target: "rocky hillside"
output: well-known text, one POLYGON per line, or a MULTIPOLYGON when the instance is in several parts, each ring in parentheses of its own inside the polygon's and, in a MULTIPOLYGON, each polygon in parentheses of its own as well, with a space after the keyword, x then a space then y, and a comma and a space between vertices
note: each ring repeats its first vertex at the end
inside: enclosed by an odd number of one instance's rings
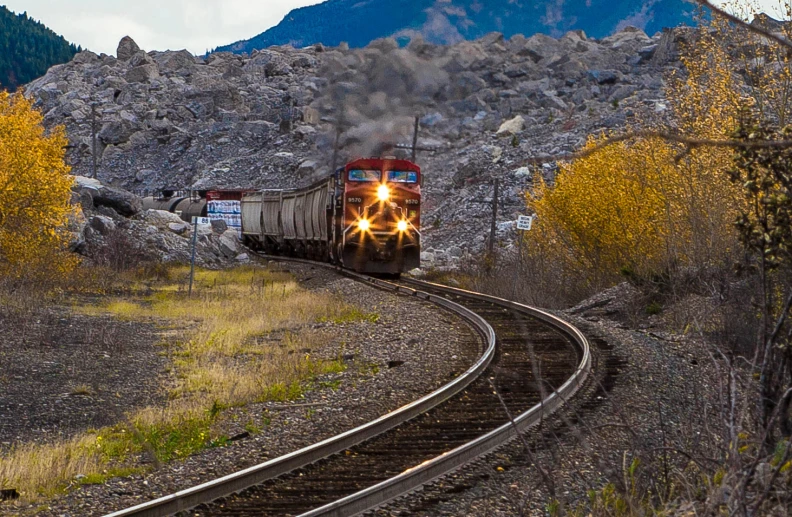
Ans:
POLYGON ((694 5, 686 0, 570 0, 563 1, 547 0, 524 2, 505 0, 371 0, 364 2, 357 0, 329 0, 320 4, 293 10, 280 24, 253 38, 216 49, 238 53, 246 53, 276 45, 290 44, 298 48, 320 43, 334 47, 345 41, 352 47, 364 47, 377 38, 392 37, 406 41, 418 34, 431 43, 447 44, 480 38, 493 31, 501 32, 508 38, 516 34, 544 33, 558 37, 570 30, 582 30, 594 37, 605 37, 628 25, 640 28, 651 35, 663 28, 693 23, 694 5))
POLYGON ((274 47, 245 56, 217 52, 203 60, 185 52, 144 52, 128 37, 120 43, 117 57, 81 52, 70 63, 54 67, 26 89, 44 112, 46 125, 65 124, 72 146, 67 155, 77 175, 91 175, 91 104, 96 106, 98 178, 105 184, 129 189, 297 186, 330 169, 336 130, 340 128, 341 161, 354 156, 394 152, 392 145, 410 142, 414 115, 421 116, 421 151, 417 160, 425 169, 425 246, 439 263, 453 261, 466 251, 481 249, 488 231, 493 176, 502 179, 500 220, 503 237, 510 235, 513 220, 523 208, 522 193, 539 171, 551 177, 556 164, 548 163, 538 169, 521 166, 526 157, 570 151, 581 145, 588 135, 604 129, 621 127, 640 114, 653 116, 664 113, 663 74, 678 64, 675 48, 688 32, 682 28, 649 38, 642 30, 627 28, 607 38, 595 41, 577 30, 557 39, 543 35, 505 39, 500 33, 446 47, 416 39, 404 49, 391 39, 377 40, 364 49, 274 47))
POLYGON ((25 13, 16 15, 0 4, 0 89, 14 90, 19 86, 43 75, 53 65, 69 61, 80 49, 38 22, 28 17, 25 13))

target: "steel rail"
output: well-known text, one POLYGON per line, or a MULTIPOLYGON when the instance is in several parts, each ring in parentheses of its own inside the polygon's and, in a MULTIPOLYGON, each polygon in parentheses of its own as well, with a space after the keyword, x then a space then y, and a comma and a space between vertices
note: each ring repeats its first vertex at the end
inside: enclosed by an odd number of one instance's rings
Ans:
POLYGON ((298 517, 336 516, 349 517, 376 508, 396 498, 407 494, 436 479, 449 473, 511 441, 520 433, 540 423, 573 396, 584 383, 591 371, 591 355, 588 340, 577 328, 562 319, 539 309, 496 297, 416 280, 402 280, 419 288, 427 286, 451 294, 493 303, 530 315, 547 323, 570 337, 582 353, 580 362, 574 374, 560 387, 543 400, 514 419, 514 425, 510 422, 470 442, 378 484, 324 506, 302 514, 298 517))
POLYGON ((243 470, 173 494, 107 515, 106 517, 162 517, 174 514, 243 490, 341 452, 406 422, 429 410, 461 392, 484 372, 495 356, 496 340, 494 329, 481 316, 458 304, 444 298, 347 271, 334 266, 321 264, 310 261, 290 260, 334 269, 348 276, 383 289, 418 297, 450 310, 465 319, 485 340, 484 352, 473 366, 449 383, 429 394, 394 411, 358 427, 291 453, 243 470))

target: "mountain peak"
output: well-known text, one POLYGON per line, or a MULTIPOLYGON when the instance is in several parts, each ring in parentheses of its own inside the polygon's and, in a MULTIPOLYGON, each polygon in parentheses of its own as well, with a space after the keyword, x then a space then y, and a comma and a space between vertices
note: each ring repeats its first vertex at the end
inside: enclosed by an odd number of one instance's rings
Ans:
POLYGON ((278 25, 251 39, 240 41, 215 50, 246 53, 276 45, 291 45, 298 48, 318 43, 334 47, 345 41, 352 47, 363 47, 378 38, 392 37, 403 44, 417 37, 434 44, 451 44, 479 38, 491 32, 499 32, 508 38, 516 34, 530 35, 541 33, 558 37, 571 30, 582 30, 592 38, 603 38, 627 26, 633 26, 651 34, 663 28, 692 23, 695 6, 687 0, 581 0, 519 2, 512 0, 328 0, 323 3, 293 10, 278 25))

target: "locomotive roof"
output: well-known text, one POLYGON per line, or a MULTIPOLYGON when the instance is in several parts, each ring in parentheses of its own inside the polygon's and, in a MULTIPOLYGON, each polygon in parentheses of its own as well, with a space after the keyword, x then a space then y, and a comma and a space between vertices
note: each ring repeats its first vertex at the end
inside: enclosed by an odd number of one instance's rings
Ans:
POLYGON ((391 158, 361 158, 349 162, 345 168, 348 171, 354 169, 382 169, 387 166, 394 169, 420 172, 420 167, 416 164, 408 160, 391 158))

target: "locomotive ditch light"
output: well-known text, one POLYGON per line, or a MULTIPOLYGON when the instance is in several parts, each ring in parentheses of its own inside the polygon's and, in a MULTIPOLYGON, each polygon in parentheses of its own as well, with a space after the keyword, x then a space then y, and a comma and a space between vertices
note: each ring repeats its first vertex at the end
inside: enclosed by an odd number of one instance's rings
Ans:
POLYGON ((365 219, 361 219, 358 223, 358 228, 362 231, 368 231, 370 227, 370 223, 369 221, 365 219))
POLYGON ((377 193, 379 200, 384 202, 385 201, 389 200, 390 196, 390 192, 388 186, 383 184, 378 187, 377 193))
POLYGON ((404 220, 400 220, 397 225, 398 230, 401 232, 406 232, 408 228, 408 222, 404 220))

